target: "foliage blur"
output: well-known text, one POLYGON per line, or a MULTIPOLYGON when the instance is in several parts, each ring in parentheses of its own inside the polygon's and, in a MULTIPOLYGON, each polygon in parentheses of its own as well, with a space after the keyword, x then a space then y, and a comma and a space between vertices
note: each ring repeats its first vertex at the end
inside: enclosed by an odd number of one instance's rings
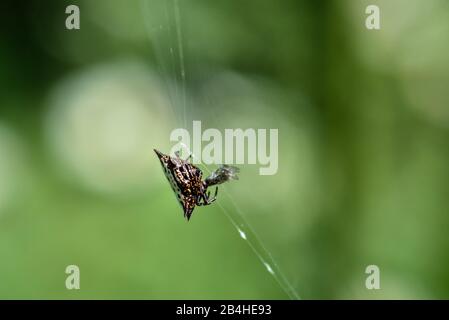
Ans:
POLYGON ((232 201, 239 210, 230 214, 244 216, 302 298, 374 299, 383 298, 449 298, 448 190, 449 186, 449 2, 442 0, 305 1, 167 0, 25 1, 1 1, 0 12, 0 298, 87 299, 99 298, 148 299, 286 299, 285 293, 222 212, 219 205, 197 208, 187 224, 162 172, 152 148, 168 152, 172 144, 168 139, 172 129, 201 120, 205 128, 279 128, 279 172, 273 176, 258 176, 258 165, 242 165, 239 181, 227 183, 217 196, 223 207, 232 201), (65 7, 70 4, 80 5, 82 29, 69 31, 65 27, 65 7), (81 269, 81 291, 65 289, 65 268, 72 263, 81 269), (381 31, 365 29, 366 5, 377 4, 381 10, 381 31), (381 269, 381 290, 365 289, 365 268, 373 263, 381 269))

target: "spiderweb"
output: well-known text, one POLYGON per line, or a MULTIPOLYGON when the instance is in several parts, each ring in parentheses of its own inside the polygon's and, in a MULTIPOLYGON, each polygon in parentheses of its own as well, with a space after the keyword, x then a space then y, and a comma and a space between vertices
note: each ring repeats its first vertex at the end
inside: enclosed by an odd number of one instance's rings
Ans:
MULTIPOLYGON (((172 116, 176 120, 176 124, 185 128, 192 121, 191 116, 193 108, 186 93, 187 74, 185 56, 183 32, 181 23, 182 13, 178 0, 141 0, 141 6, 146 29, 152 43, 157 65, 164 81, 170 98, 172 116)), ((220 185, 221 197, 228 200, 224 202, 216 201, 215 203, 233 226, 240 237, 251 249, 263 265, 269 274, 271 274, 290 299, 300 299, 298 292, 286 276, 258 234, 246 219, 243 211, 237 202, 227 189, 226 185, 220 185)), ((185 147, 181 156, 190 155, 194 158, 198 157, 185 147)), ((210 175, 211 171, 205 165, 200 164, 201 168, 210 175)), ((215 113, 213 118, 216 123, 219 118, 215 113)), ((215 112, 214 108, 210 108, 211 112, 215 112)))

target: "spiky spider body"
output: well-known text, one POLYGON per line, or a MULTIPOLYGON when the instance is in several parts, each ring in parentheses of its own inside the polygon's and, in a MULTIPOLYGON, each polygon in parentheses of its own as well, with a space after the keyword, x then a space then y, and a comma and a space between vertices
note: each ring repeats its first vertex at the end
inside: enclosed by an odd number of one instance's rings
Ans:
POLYGON ((210 192, 207 192, 208 187, 220 184, 231 179, 237 180, 239 178, 234 174, 238 172, 238 168, 227 166, 223 166, 216 170, 207 178, 203 182, 202 177, 202 171, 197 167, 188 161, 191 157, 185 160, 181 159, 177 152, 175 157, 171 157, 160 152, 154 149, 161 163, 164 173, 168 180, 184 212, 184 216, 189 220, 195 207, 198 206, 208 205, 215 201, 219 187, 216 187, 214 196, 210 198, 210 192))

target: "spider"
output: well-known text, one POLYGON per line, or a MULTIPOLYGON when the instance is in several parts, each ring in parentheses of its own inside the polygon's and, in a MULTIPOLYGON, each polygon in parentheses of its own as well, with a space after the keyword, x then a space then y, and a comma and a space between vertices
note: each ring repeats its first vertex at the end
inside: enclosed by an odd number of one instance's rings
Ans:
POLYGON ((189 221, 195 206, 204 206, 209 205, 215 201, 218 193, 218 187, 215 188, 215 192, 213 197, 210 196, 210 192, 206 190, 212 186, 220 184, 230 180, 238 180, 236 173, 240 172, 238 168, 226 165, 222 165, 203 181, 202 178, 203 173, 199 168, 189 162, 192 157, 192 154, 185 160, 181 159, 178 152, 175 153, 175 157, 171 157, 160 152, 154 149, 161 163, 164 172, 184 212, 184 216, 189 221))

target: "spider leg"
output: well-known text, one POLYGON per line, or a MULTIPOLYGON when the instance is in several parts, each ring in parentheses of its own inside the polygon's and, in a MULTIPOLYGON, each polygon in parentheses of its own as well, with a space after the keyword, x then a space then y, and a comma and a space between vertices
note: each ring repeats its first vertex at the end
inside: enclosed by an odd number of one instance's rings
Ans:
POLYGON ((210 192, 207 193, 206 203, 208 205, 212 203, 216 200, 216 198, 218 191, 218 187, 216 187, 214 197, 210 198, 210 192))
MULTIPOLYGON (((175 154, 176 158, 180 158, 180 154, 181 150, 177 150, 179 151, 175 151, 175 154)), ((192 154, 190 154, 186 159, 185 161, 191 160, 192 158, 192 154)))
POLYGON ((209 205, 213 203, 215 200, 216 202, 216 198, 215 197, 213 198, 208 200, 207 206, 208 205, 209 205))
POLYGON ((203 193, 201 197, 201 198, 203 201, 202 205, 208 205, 209 203, 209 196, 207 194, 203 193))
POLYGON ((205 204, 201 202, 201 198, 198 198, 196 202, 197 207, 198 206, 201 206, 205 205, 205 204))
POLYGON ((209 204, 209 199, 208 195, 207 195, 204 193, 199 196, 198 195, 197 201, 197 205, 200 206, 204 206, 209 204))
MULTIPOLYGON (((218 193, 218 187, 216 187, 214 195, 212 199, 214 199, 213 202, 216 198, 218 193)), ((210 196, 210 192, 208 192, 208 199, 210 196)))

